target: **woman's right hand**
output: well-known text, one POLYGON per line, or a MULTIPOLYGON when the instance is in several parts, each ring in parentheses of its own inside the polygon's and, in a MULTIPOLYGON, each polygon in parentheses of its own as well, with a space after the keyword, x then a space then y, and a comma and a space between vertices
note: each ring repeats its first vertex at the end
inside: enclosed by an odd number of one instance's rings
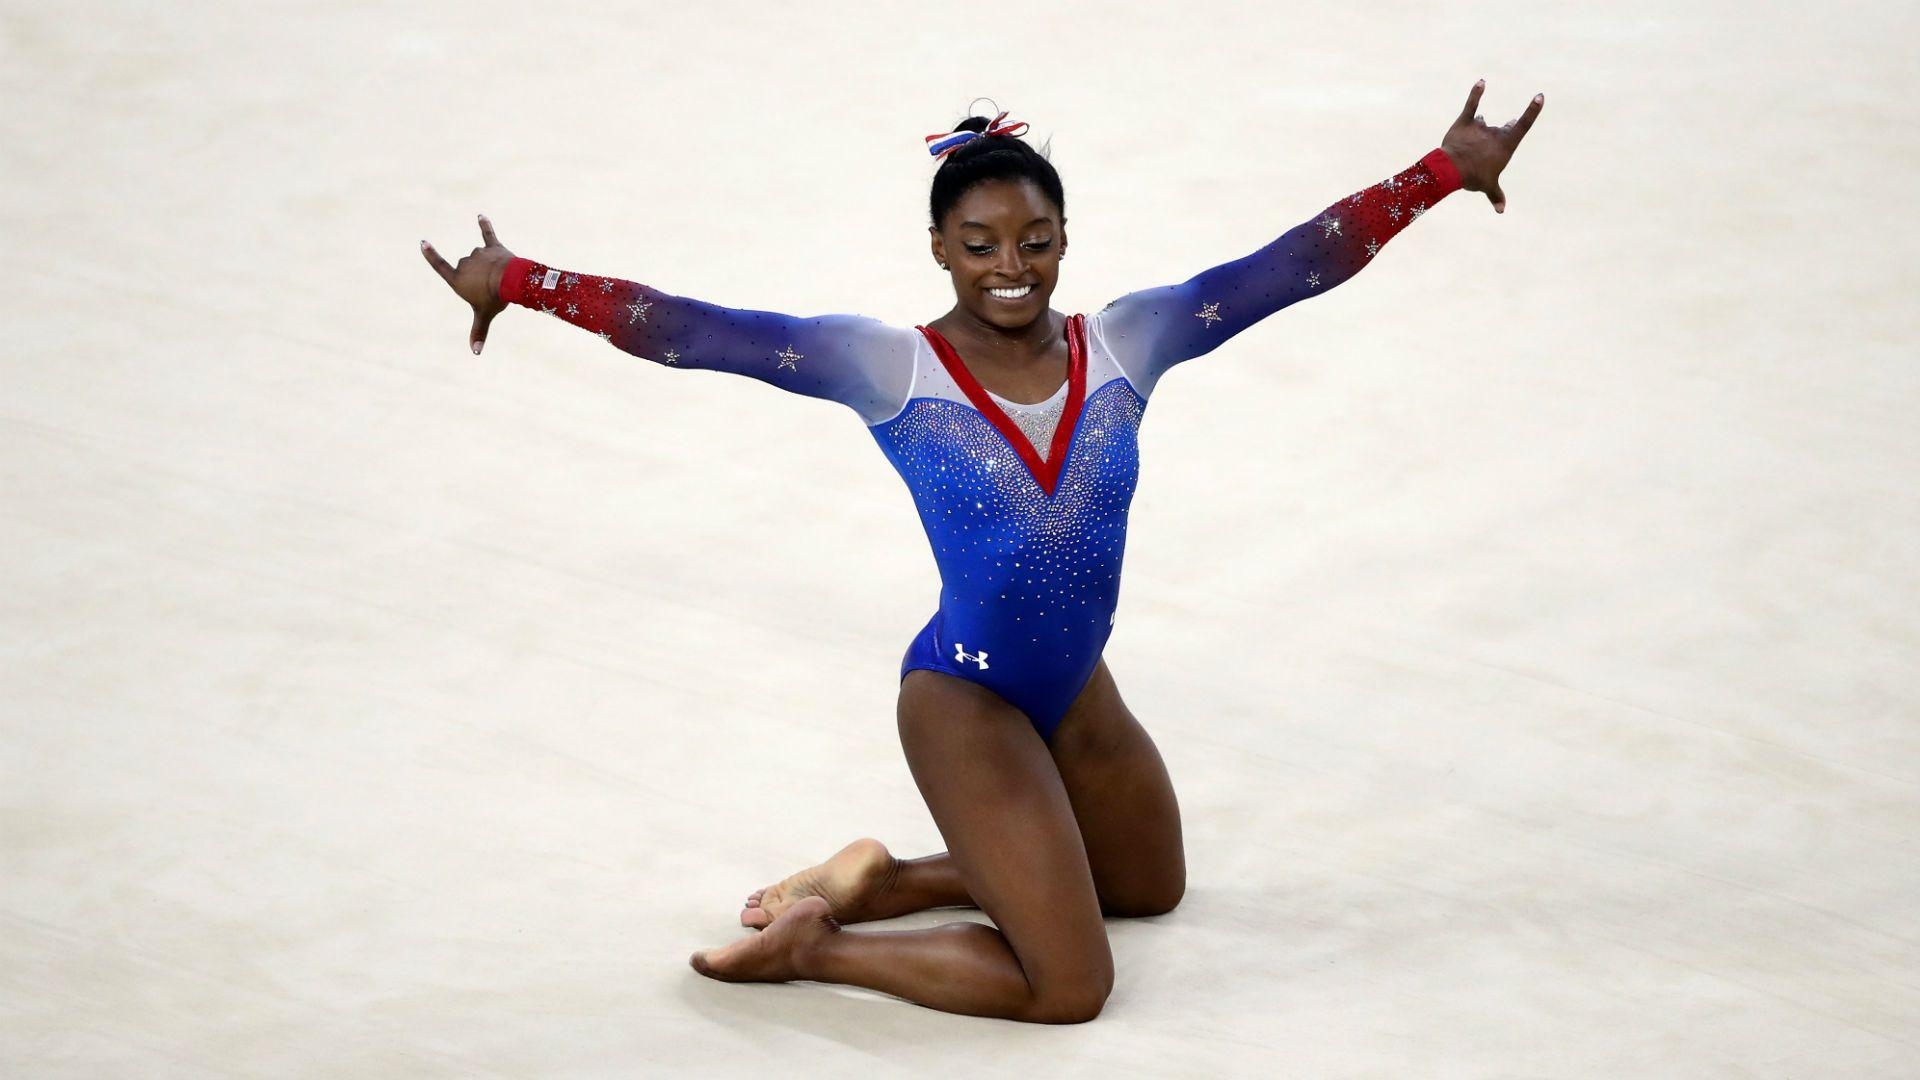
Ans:
POLYGON ((1499 184, 1499 176, 1544 106, 1544 93, 1536 94, 1521 116, 1497 128, 1490 128, 1476 110, 1486 83, 1482 78, 1471 88, 1463 109, 1443 137, 1440 146, 1459 171, 1462 191, 1485 192, 1496 212, 1504 213, 1506 198, 1499 184))
POLYGON ((456 265, 449 265, 427 241, 421 240, 423 256, 460 298, 473 306, 474 315, 470 337, 470 350, 477 355, 481 352, 491 320, 507 305, 500 300, 500 282, 506 266, 514 255, 500 244, 487 217, 483 214, 477 217, 484 246, 476 248, 456 265))

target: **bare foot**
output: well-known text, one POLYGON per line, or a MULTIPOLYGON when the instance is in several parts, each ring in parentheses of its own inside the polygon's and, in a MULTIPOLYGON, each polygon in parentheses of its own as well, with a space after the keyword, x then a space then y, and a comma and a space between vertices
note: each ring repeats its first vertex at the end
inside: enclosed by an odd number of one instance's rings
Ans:
POLYGON ((690 958, 691 967, 705 976, 728 982, 783 982, 806 977, 801 971, 806 952, 840 930, 824 897, 809 896, 787 905, 764 931, 718 948, 696 952, 690 958))
POLYGON ((810 895, 827 899, 833 917, 840 923, 861 922, 873 917, 872 902, 889 886, 896 872, 896 862, 878 839, 864 838, 854 841, 821 864, 795 874, 774 885, 756 891, 748 896, 740 918, 742 925, 754 928, 766 928, 794 903, 810 895))

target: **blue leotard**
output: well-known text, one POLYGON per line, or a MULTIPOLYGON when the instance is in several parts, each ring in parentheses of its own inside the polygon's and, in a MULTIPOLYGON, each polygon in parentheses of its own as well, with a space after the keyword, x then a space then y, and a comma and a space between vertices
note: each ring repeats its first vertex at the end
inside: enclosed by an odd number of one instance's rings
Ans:
POLYGON ((795 393, 837 401, 858 413, 913 495, 942 580, 939 607, 905 652, 900 673, 930 669, 983 685, 1022 711, 1043 739, 1049 739, 1095 669, 1115 621, 1129 508, 1138 477, 1138 427, 1152 391, 1168 367, 1204 354, 1282 307, 1337 286, 1368 264, 1383 244, 1461 184, 1453 161, 1437 147, 1407 169, 1341 200, 1246 257, 1207 270, 1180 284, 1128 293, 1093 315, 1068 318, 1069 378, 1051 400, 1031 406, 1007 401, 982 388, 947 342, 928 326, 904 329, 852 314, 805 318, 708 304, 621 279, 571 273, 518 257, 505 268, 501 296, 584 327, 628 352, 666 365, 745 374, 795 393))

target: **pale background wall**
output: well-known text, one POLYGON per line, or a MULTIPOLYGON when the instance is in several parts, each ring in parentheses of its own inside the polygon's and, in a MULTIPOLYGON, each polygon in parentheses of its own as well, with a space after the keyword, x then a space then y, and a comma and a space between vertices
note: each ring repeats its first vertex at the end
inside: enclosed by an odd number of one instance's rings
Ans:
POLYGON ((1894 1077, 1920 1062, 1920 498, 1916 497, 1914 9, 1909 5, 1628 4, 1032 6, 941 10, 885 5, 11 5, 0 20, 0 214, 10 252, 0 402, 0 1071, 13 1076, 516 1076, 971 1071, 1016 1075, 1894 1077), (518 309, 501 317, 483 358, 465 352, 466 313, 416 253, 422 236, 457 257, 484 210, 518 253, 733 305, 926 321, 952 299, 924 252, 925 135, 985 93, 1033 124, 1066 177, 1074 252, 1056 302, 1072 311, 1236 257, 1431 149, 1480 75, 1489 120, 1509 119, 1540 89, 1548 106, 1505 177, 1509 213, 1456 193, 1346 287, 1282 314, 1166 379, 1152 407, 1112 670, 1170 762, 1186 815, 1192 888, 1170 917, 1111 925, 1120 982, 1094 1025, 1053 1030, 943 1015, 859 991, 707 983, 683 958, 735 936, 739 897, 865 833, 914 855, 939 843, 899 756, 892 713, 898 656, 937 598, 932 563, 904 490, 851 412, 734 377, 664 370, 518 309))

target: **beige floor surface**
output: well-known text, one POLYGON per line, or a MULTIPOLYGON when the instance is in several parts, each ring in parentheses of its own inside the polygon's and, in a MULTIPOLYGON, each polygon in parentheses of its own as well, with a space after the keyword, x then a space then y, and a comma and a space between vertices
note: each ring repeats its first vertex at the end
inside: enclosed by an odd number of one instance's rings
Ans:
POLYGON ((0 22, 0 212, 10 256, 0 377, 0 1069, 6 1077, 839 1075, 1505 1077, 1908 1077, 1920 1075, 1920 449, 1912 5, 1659 4, 1057 5, 944 9, 883 5, 9 5, 0 22), (464 254, 483 210, 520 254, 732 305, 925 322, 952 300, 925 251, 926 134, 984 93, 1032 124, 1066 177, 1074 252, 1055 304, 1079 312, 1240 255, 1432 149, 1479 75, 1490 120, 1545 90, 1547 109, 1506 175, 1509 213, 1457 193, 1358 278, 1170 374, 1154 397, 1111 668, 1170 762, 1185 810, 1191 891, 1169 917, 1111 924, 1119 985, 1096 1023, 1059 1029, 949 1016, 857 990, 716 985, 685 967, 690 950, 734 939, 741 895, 866 833, 915 855, 939 844, 899 754, 892 712, 899 655, 937 598, 933 565, 904 488, 850 412, 739 378, 662 368, 515 309, 472 358, 464 310, 418 257, 418 239, 464 254))

